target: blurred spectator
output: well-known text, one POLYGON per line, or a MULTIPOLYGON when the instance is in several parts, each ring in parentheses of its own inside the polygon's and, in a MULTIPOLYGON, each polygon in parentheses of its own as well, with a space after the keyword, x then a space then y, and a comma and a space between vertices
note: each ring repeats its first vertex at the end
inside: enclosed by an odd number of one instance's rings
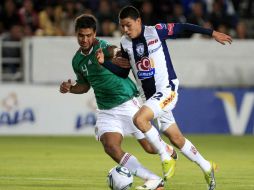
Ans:
POLYGON ((174 5, 173 14, 172 18, 169 19, 169 22, 179 23, 183 23, 187 22, 187 20, 184 14, 182 5, 179 3, 175 3, 174 5))
POLYGON ((60 25, 60 19, 61 11, 59 8, 49 4, 47 4, 44 10, 42 10, 39 14, 39 30, 36 31, 36 35, 54 36, 59 35, 63 35, 64 33, 61 29, 59 25, 60 25))
POLYGON ((2 26, 3 30, 2 32, 6 31, 8 32, 12 27, 12 26, 20 23, 19 16, 17 12, 16 6, 13 0, 5 0, 4 4, 3 9, 0 15, 0 22, 2 26))
POLYGON ((211 22, 214 29, 217 30, 220 25, 225 25, 227 27, 230 25, 229 22, 230 24, 228 16, 224 10, 223 11, 223 6, 222 1, 218 0, 215 0, 212 5, 211 15, 210 13, 209 18, 209 19, 211 22))
POLYGON ((252 18, 254 14, 254 4, 253 0, 247 0, 247 6, 246 17, 248 18, 252 18))
POLYGON ((173 6, 175 2, 174 0, 157 0, 155 4, 154 4, 156 8, 156 12, 160 14, 156 15, 158 16, 158 20, 157 23, 162 22, 167 22, 172 18, 173 12, 173 6))
POLYGON ((19 10, 19 15, 21 23, 26 30, 27 35, 31 35, 31 33, 34 33, 37 29, 39 25, 38 24, 38 17, 37 13, 34 9, 33 1, 31 0, 24 0, 23 5, 19 10))
POLYGON ((194 2, 191 6, 191 14, 188 16, 187 21, 187 22, 198 25, 203 26, 207 21, 207 16, 205 12, 203 11, 205 10, 204 6, 201 2, 197 1, 199 2, 194 2))
MULTIPOLYGON (((188 22, 204 26, 205 25, 211 25, 214 29, 226 27, 227 31, 236 36, 238 36, 239 31, 247 30, 247 38, 253 37, 254 20, 253 16, 254 12, 253 4, 253 0, 166 0, 157 0, 155 1, 147 0, 68 0, 5 0, 0 2, 0 34, 5 31, 9 31, 12 25, 18 24, 22 23, 24 34, 25 36, 40 35, 73 35, 74 31, 73 25, 72 23, 75 17, 83 13, 87 13, 94 14, 98 20, 98 33, 105 36, 113 36, 121 31, 118 28, 118 12, 123 6, 131 4, 140 9, 142 19, 144 24, 149 25, 153 25, 160 22, 188 22), (239 19, 243 20, 245 24, 239 23, 239 19), (245 17, 249 20, 244 19, 245 17)), ((186 38, 191 36, 182 36, 186 38)))
POLYGON ((113 37, 114 35, 114 33, 117 27, 116 24, 109 19, 104 19, 101 23, 100 29, 101 27, 99 34, 98 32, 98 36, 102 36, 113 37))
POLYGON ((157 24, 158 20, 157 19, 156 13, 154 11, 152 2, 148 0, 147 0, 143 2, 141 6, 141 10, 140 14, 141 12, 142 23, 146 25, 153 25, 157 24))
POLYGON ((184 14, 186 17, 190 15, 188 14, 191 14, 191 7, 192 3, 196 2, 196 0, 181 0, 181 3, 183 7, 184 13, 184 14))
POLYGON ((109 19, 114 22, 116 23, 118 22, 117 19, 117 15, 113 15, 112 12, 110 1, 106 0, 101 0, 99 3, 99 8, 97 12, 96 17, 97 18, 99 22, 103 20, 105 18, 109 19))
POLYGON ((77 16, 81 14, 81 10, 77 9, 82 7, 76 7, 76 3, 70 0, 66 0, 64 3, 63 8, 61 15, 60 26, 62 31, 64 31, 64 35, 69 35, 67 36, 74 35, 75 33, 75 31, 73 21, 77 16))
POLYGON ((209 18, 215 29, 221 24, 225 25, 226 27, 235 29, 235 26, 236 28, 238 22, 238 18, 235 12, 232 2, 229 0, 214 0, 212 4, 212 11, 209 18))
POLYGON ((118 23, 117 19, 117 15, 113 15, 112 12, 112 10, 110 2, 107 0, 101 0, 99 4, 99 8, 97 14, 96 13, 96 17, 98 20, 98 34, 104 35, 103 34, 102 27, 103 22, 106 21, 106 23, 116 23, 114 24, 118 23))
MULTIPOLYGON (((191 9, 191 13, 187 18, 187 22, 193 24, 197 25, 202 26, 204 27, 208 21, 207 16, 205 10, 204 4, 202 2, 198 1, 193 3, 192 2, 191 9)), ((192 37, 193 34, 191 33, 186 33, 185 37, 192 37)))
POLYGON ((12 74, 14 75, 10 78, 13 80, 20 80, 22 76, 20 71, 21 69, 21 44, 19 43, 23 37, 23 30, 22 26, 18 24, 11 25, 10 32, 4 35, 2 41, 3 39, 2 53, 3 61, 2 65, 3 73, 7 73, 12 74))
POLYGON ((244 39, 248 38, 246 24, 243 22, 239 22, 236 28, 236 38, 240 39, 244 39))

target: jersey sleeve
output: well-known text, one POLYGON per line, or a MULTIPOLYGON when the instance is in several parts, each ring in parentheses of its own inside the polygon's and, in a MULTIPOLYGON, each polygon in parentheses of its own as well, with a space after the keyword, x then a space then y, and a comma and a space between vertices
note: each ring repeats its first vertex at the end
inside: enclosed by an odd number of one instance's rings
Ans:
POLYGON ((207 35, 212 36, 213 29, 208 29, 197 25, 186 23, 158 23, 160 24, 156 24, 155 27, 160 38, 163 39, 168 39, 173 38, 171 39, 177 38, 179 34, 181 34, 186 31, 193 33, 198 33, 207 35))
POLYGON ((103 66, 109 70, 116 75, 123 78, 127 78, 129 73, 130 69, 122 68, 114 64, 110 61, 105 61, 103 64, 103 66))

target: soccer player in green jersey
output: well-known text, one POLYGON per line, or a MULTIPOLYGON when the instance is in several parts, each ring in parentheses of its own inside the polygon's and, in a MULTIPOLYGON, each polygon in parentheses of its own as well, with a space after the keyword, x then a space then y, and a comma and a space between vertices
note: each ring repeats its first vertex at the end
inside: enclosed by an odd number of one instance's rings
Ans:
POLYGON ((124 134, 130 134, 134 136, 145 150, 149 153, 157 153, 162 157, 168 158, 173 151, 171 147, 161 140, 157 132, 157 138, 155 142, 150 142, 148 137, 135 127, 132 120, 133 116, 139 109, 138 101, 135 98, 138 94, 135 84, 128 78, 122 78, 116 75, 103 66, 98 63, 98 60, 102 46, 105 54, 109 54, 110 49, 111 46, 101 39, 96 38, 96 19, 91 15, 81 15, 76 19, 75 28, 78 43, 80 48, 73 57, 72 66, 77 78, 75 84, 72 84, 71 80, 63 82, 60 86, 60 93, 67 93, 82 94, 89 91, 90 87, 92 87, 94 91, 99 111, 97 115, 96 130, 96 137, 102 144, 106 153, 116 162, 126 167, 135 175, 145 180, 145 184, 136 188, 137 189, 154 189, 163 188, 164 184, 163 180, 161 178, 142 166, 135 156, 132 155, 123 151, 121 146, 124 134), (167 150, 168 147, 170 151, 167 150))

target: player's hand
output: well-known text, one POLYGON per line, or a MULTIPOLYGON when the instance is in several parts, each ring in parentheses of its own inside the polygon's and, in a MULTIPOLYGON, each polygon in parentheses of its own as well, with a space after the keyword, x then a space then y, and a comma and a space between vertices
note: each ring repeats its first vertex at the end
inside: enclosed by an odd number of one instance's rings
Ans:
POLYGON ((71 79, 69 79, 66 83, 65 81, 61 83, 60 87, 60 91, 61 93, 65 93, 70 92, 70 89, 72 85, 71 79))
POLYGON ((125 58, 121 57, 116 57, 112 58, 112 63, 122 68, 130 68, 131 67, 130 64, 129 60, 125 58))
POLYGON ((213 31, 212 36, 216 41, 224 45, 225 45, 227 41, 230 45, 232 43, 232 39, 231 36, 227 35, 226 34, 215 31, 213 31))
POLYGON ((103 64, 104 62, 104 54, 101 48, 100 48, 96 51, 95 55, 96 53, 96 57, 99 64, 103 64))
POLYGON ((115 48, 114 53, 114 57, 121 57, 122 56, 121 49, 119 48, 115 48))

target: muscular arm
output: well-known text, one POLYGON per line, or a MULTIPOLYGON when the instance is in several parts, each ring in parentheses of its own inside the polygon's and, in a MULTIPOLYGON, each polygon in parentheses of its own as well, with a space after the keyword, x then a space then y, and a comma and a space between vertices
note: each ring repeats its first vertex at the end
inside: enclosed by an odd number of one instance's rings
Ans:
POLYGON ((90 88, 90 85, 86 83, 85 84, 81 84, 77 83, 76 84, 71 86, 69 92, 75 94, 82 94, 88 92, 90 88))
POLYGON ((77 83, 73 85, 72 84, 70 79, 67 81, 65 81, 61 83, 60 88, 60 92, 62 93, 66 93, 81 94, 88 92, 90 88, 90 85, 87 83, 81 84, 77 83))

